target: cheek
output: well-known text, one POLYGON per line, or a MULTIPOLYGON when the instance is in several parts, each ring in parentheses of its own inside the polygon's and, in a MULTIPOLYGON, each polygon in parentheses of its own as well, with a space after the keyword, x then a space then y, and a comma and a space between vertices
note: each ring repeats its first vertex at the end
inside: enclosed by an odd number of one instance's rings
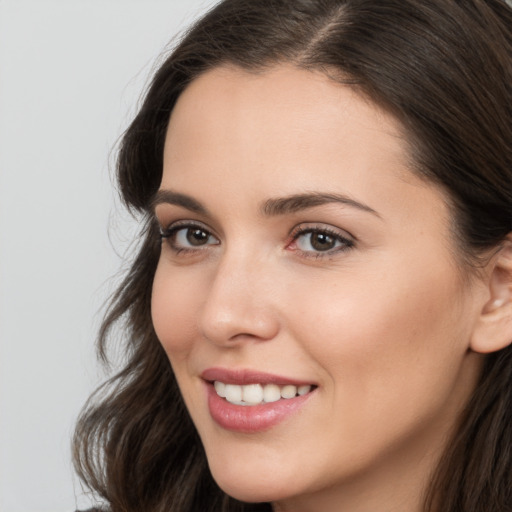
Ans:
POLYGON ((349 394, 343 396, 361 397, 361 401, 373 407, 382 401, 387 392, 391 396, 407 396, 408 390, 415 389, 409 396, 412 402, 415 394, 428 392, 429 387, 450 386, 449 379, 454 379, 466 351, 469 334, 462 304, 460 286, 454 274, 448 271, 443 274, 402 274, 399 280, 384 272, 381 278, 347 278, 342 285, 328 287, 326 282, 321 293, 295 294, 295 316, 297 320, 296 337, 302 338, 309 353, 328 374, 327 378, 349 394))
POLYGON ((348 280, 329 295, 329 300, 323 300, 319 294, 302 295, 295 311, 296 325, 294 337, 301 340, 308 355, 322 369, 324 397, 330 405, 328 410, 337 425, 330 438, 330 442, 342 443, 347 457, 356 464, 372 457, 386 446, 391 446, 427 425, 432 426, 432 436, 453 421, 453 415, 460 407, 474 381, 465 378, 461 369, 466 353, 466 324, 462 309, 457 303, 458 286, 443 278, 444 288, 426 276, 420 279, 410 276, 401 282, 395 280, 391 288, 384 278, 370 287, 352 286, 348 280), (344 445, 343 439, 358 441, 344 445))
POLYGON ((169 357, 180 359, 185 357, 192 348, 191 343, 196 327, 198 290, 193 286, 194 280, 183 279, 182 273, 174 272, 170 273, 165 264, 160 261, 155 275, 152 292, 151 311, 153 325, 158 338, 166 351, 169 357))

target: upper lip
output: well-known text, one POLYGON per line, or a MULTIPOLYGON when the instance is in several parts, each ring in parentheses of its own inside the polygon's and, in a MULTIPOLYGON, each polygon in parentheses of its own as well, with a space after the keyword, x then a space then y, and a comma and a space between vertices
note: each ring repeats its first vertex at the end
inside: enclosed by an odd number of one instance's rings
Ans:
POLYGON ((216 367, 205 369, 201 374, 201 378, 210 382, 219 381, 226 384, 244 385, 253 384, 274 384, 279 386, 290 385, 300 386, 307 385, 315 385, 310 381, 306 381, 268 373, 250 369, 232 369, 216 367))

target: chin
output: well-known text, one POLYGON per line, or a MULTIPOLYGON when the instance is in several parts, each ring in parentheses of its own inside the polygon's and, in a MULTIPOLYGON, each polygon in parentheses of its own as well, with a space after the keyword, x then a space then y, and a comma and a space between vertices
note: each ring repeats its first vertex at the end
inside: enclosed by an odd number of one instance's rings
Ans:
POLYGON ((219 487, 228 495, 242 502, 252 503, 273 502, 287 498, 293 491, 289 484, 276 477, 276 473, 272 472, 265 475, 258 475, 251 471, 238 472, 234 471, 230 472, 212 470, 213 477, 219 487))

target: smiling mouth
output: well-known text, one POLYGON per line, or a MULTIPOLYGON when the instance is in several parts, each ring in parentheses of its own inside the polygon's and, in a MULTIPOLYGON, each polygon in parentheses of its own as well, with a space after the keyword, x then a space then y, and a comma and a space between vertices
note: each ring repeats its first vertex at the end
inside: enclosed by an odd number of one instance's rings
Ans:
POLYGON ((319 386, 311 382, 249 369, 233 369, 214 367, 205 370, 201 373, 201 377, 206 385, 208 409, 214 422, 225 430, 246 434, 250 434, 267 431, 282 422, 294 416, 298 411, 307 406, 319 386))
POLYGON ((276 384, 259 384, 259 383, 243 385, 229 384, 216 380, 213 383, 216 394, 231 404, 245 406, 253 406, 276 402, 282 400, 288 400, 299 396, 303 396, 311 392, 315 386, 311 385, 305 385, 297 386, 290 384, 280 386, 276 384))

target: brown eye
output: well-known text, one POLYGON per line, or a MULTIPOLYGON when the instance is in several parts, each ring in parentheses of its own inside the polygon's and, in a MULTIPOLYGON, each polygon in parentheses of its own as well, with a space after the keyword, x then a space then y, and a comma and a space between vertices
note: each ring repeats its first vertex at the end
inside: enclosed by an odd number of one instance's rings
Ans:
POLYGON ((310 244, 312 248, 318 251, 326 251, 334 248, 336 244, 335 238, 325 233, 320 232, 310 233, 310 244))
POLYGON ((329 229, 311 228, 307 228, 298 232, 294 237, 294 247, 300 251, 305 255, 309 255, 317 257, 323 253, 331 254, 354 247, 354 241, 342 235, 342 234, 329 229))
POLYGON ((167 240, 172 249, 178 252, 189 250, 202 249, 212 245, 219 245, 219 240, 206 229, 199 225, 183 225, 172 226, 167 230, 161 232, 161 238, 167 240))
POLYGON ((207 244, 209 239, 211 235, 203 229, 192 228, 188 228, 186 231, 186 239, 190 245, 195 246, 199 246, 207 244))

